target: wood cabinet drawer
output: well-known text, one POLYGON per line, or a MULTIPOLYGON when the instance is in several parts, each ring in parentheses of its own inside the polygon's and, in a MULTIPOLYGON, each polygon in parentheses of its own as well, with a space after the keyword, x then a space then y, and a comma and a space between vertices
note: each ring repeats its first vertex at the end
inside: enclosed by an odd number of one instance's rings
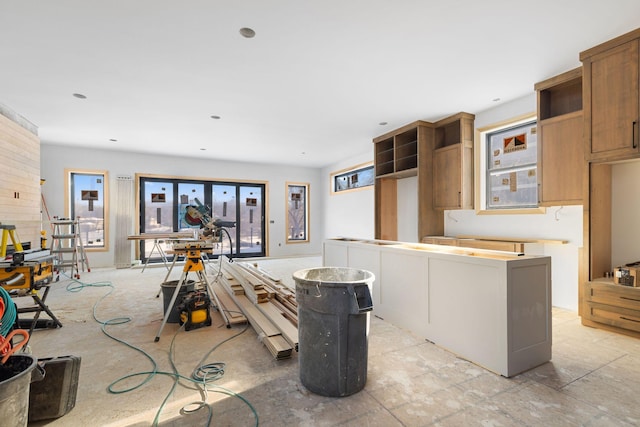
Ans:
POLYGON ((640 311, 640 288, 628 287, 601 282, 587 282, 586 287, 586 299, 590 302, 598 303, 640 311))
POLYGON ((617 327, 640 332, 640 311, 598 303, 588 302, 587 303, 589 319, 594 321, 617 327))

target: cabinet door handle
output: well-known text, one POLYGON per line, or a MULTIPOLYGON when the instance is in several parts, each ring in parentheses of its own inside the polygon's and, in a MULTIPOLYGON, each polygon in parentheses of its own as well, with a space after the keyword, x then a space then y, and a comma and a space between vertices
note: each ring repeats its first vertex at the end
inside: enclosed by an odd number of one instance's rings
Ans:
POLYGON ((462 207, 461 204, 461 192, 458 192, 458 207, 462 207))
POLYGON ((640 321, 635 319, 630 318, 622 316, 620 316, 620 319, 623 320, 639 323, 640 323, 640 321))
POLYGON ((632 148, 637 148, 638 146, 636 139, 636 128, 638 123, 637 121, 633 121, 632 126, 632 148))

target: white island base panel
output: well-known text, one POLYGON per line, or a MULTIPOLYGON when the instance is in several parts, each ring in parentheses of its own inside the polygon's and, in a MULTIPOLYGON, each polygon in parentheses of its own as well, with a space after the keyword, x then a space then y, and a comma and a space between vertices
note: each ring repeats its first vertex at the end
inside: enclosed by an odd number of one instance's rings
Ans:
POLYGON ((411 331, 469 361, 506 377, 513 376, 551 360, 551 258, 547 256, 522 256, 501 252, 423 244, 347 239, 328 239, 324 244, 323 262, 325 266, 350 267, 371 271, 375 276, 372 293, 375 315, 395 325, 411 331))

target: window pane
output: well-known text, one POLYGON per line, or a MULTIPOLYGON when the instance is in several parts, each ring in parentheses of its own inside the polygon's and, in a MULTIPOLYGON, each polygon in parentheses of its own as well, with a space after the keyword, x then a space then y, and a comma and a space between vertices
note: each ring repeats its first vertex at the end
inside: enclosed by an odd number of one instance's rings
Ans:
MULTIPOLYGON (((236 222, 236 185, 224 185, 217 184, 212 186, 213 217, 222 221, 236 222)), ((224 228, 229 234, 224 231, 221 237, 222 251, 223 254, 230 254, 230 245, 229 238, 231 238, 231 245, 233 248, 233 254, 236 255, 236 227, 226 227, 224 228)), ((219 253, 219 248, 216 248, 216 254, 219 253)))
POLYGON ((263 208, 261 187, 245 186, 240 186, 240 253, 247 253, 262 252, 262 214, 263 208))
POLYGON ((488 165, 490 170, 493 170, 535 164, 537 160, 537 145, 536 124, 531 122, 526 124, 492 133, 488 135, 489 160, 488 165))
POLYGON ((104 208, 104 182, 105 178, 103 174, 71 173, 72 200, 71 215, 74 219, 79 219, 79 229, 84 247, 89 248, 105 247, 104 208))
POLYGON ((145 199, 145 205, 144 210, 145 214, 144 223, 144 233, 169 233, 173 232, 174 215, 173 204, 173 184, 169 182, 163 182, 145 181, 144 193, 145 199))
POLYGON ((288 204, 287 241, 305 241, 308 239, 307 234, 307 185, 288 185, 288 204))
MULTIPOLYGON (((200 220, 187 215, 187 206, 193 206, 200 207, 204 206, 204 184, 188 183, 178 183, 178 192, 179 230, 192 229, 199 229, 202 225, 200 220)), ((206 209, 209 214, 210 214, 210 209, 206 209)))
POLYGON ((501 172, 491 173, 490 178, 490 191, 487 203, 488 207, 496 208, 532 207, 537 206, 537 188, 536 167, 528 167, 517 170, 501 172))

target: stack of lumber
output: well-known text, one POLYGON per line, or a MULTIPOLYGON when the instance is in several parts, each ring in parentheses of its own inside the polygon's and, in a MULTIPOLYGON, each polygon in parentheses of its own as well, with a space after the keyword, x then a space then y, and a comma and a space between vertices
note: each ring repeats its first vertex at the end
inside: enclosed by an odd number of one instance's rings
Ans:
POLYGON ((216 281, 212 284, 212 289, 215 294, 217 303, 219 304, 218 310, 224 313, 229 325, 232 324, 239 324, 246 323, 247 319, 246 317, 237 305, 231 298, 227 291, 216 281))
POLYGON ((279 279, 273 277, 268 273, 254 265, 244 262, 230 262, 222 256, 222 274, 219 281, 233 302, 237 305, 271 353, 277 360, 291 357, 293 350, 298 350, 297 307, 294 292, 282 284, 279 279))

